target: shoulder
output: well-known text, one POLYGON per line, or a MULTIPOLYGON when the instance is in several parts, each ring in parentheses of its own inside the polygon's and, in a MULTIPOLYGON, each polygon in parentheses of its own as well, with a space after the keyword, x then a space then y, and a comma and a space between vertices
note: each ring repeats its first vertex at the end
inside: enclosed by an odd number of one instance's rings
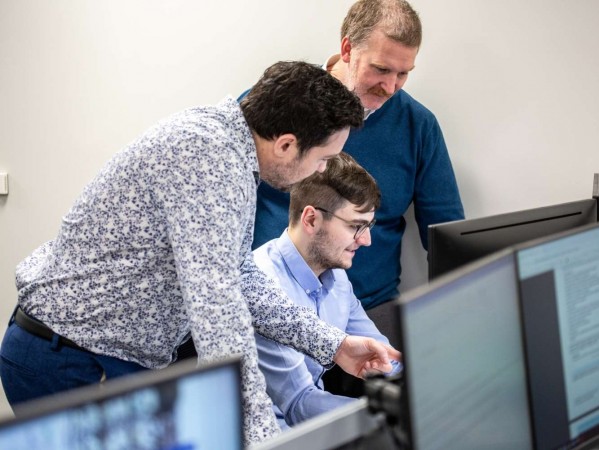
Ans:
POLYGON ((238 127, 246 125, 237 103, 232 99, 226 98, 217 105, 201 106, 189 108, 171 115, 161 120, 143 135, 144 141, 154 143, 153 147, 163 152, 165 148, 174 149, 172 148, 200 151, 203 157, 213 157, 222 159, 224 152, 243 153, 243 145, 247 139, 247 131, 238 127))
POLYGON ((193 107, 174 114, 162 120, 144 134, 132 149, 148 164, 154 164, 169 171, 176 167, 178 172, 188 180, 218 181, 223 184, 237 185, 242 182, 244 187, 250 173, 252 161, 249 155, 253 147, 253 142, 249 130, 243 130, 244 123, 236 101, 227 99, 217 105, 193 107))
POLYGON ((256 266, 265 273, 271 277, 276 278, 280 272, 280 271, 284 269, 284 261, 282 256, 276 245, 277 238, 269 241, 252 251, 253 256, 256 266))
POLYGON ((435 116, 429 109, 406 92, 401 89, 379 109, 375 112, 366 120, 363 128, 356 131, 355 135, 364 138, 368 137, 376 139, 380 138, 381 133, 389 134, 397 137, 404 136, 408 133, 411 135, 424 137, 429 135, 432 132, 439 132, 440 126, 435 116))
POLYGON ((429 120, 436 121, 436 118, 433 112, 424 105, 402 89, 396 93, 393 97, 386 102, 381 109, 380 112, 386 114, 408 113, 413 116, 425 120, 429 120))

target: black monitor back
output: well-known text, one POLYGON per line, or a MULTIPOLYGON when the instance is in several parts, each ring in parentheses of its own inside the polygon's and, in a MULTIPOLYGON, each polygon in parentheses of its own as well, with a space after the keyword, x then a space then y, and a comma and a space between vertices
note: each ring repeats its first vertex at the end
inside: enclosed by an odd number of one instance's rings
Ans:
POLYGON ((499 250, 528 241, 589 224, 596 223, 598 219, 597 199, 593 198, 549 206, 496 215, 432 225, 428 229, 429 252, 428 256, 429 272, 429 280, 469 262, 499 250))

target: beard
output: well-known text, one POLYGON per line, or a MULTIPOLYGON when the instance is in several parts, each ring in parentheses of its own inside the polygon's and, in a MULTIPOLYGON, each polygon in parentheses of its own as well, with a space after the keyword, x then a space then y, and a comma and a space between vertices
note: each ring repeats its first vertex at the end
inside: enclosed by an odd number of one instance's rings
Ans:
POLYGON ((286 165, 273 166, 267 175, 262 178, 267 183, 274 188, 283 192, 289 192, 294 184, 289 181, 297 177, 296 173, 299 167, 299 160, 295 160, 286 165))
POLYGON ((329 237, 329 234, 324 229, 320 229, 315 235, 313 241, 308 245, 307 252, 309 259, 308 264, 314 268, 319 268, 323 271, 330 269, 340 268, 341 269, 348 269, 352 265, 343 262, 340 258, 334 257, 328 249, 336 247, 329 237))
POLYGON ((382 103, 375 108, 370 108, 364 104, 363 96, 370 95, 377 97, 383 100, 383 103, 389 99, 394 93, 389 93, 386 91, 379 85, 368 87, 363 84, 358 83, 357 74, 357 67, 350 71, 349 84, 350 90, 359 97, 361 101, 364 108, 374 110, 378 109, 382 104, 382 103))
POLYGON ((265 179, 264 181, 266 182, 272 187, 280 191, 285 193, 289 193, 293 185, 286 184, 286 182, 282 180, 279 180, 273 177, 272 179, 265 179))

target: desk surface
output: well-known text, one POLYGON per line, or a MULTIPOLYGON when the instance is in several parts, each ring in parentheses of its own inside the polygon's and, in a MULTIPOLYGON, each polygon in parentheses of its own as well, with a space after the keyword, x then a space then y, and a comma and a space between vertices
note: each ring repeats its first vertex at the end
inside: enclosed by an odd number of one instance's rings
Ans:
POLYGON ((354 402, 299 424, 272 439, 250 447, 250 450, 271 450, 275 449, 282 450, 322 450, 337 448, 374 433, 378 442, 382 439, 389 442, 387 447, 377 445, 378 449, 393 448, 390 438, 386 437, 383 428, 386 420, 382 414, 375 415, 369 412, 367 400, 363 398, 354 402))

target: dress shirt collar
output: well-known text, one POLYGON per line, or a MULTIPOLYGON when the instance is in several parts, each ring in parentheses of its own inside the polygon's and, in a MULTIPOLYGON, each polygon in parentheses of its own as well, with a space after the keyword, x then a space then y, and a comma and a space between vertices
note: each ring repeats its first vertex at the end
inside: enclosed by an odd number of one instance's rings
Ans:
POLYGON ((227 117, 230 129, 238 135, 242 146, 245 150, 245 154, 248 165, 248 169, 254 172, 254 177, 258 180, 259 170, 256 145, 251 130, 248 125, 238 102, 230 96, 226 96, 218 105, 224 112, 227 117))
POLYGON ((319 296, 323 287, 327 292, 331 289, 335 281, 334 271, 329 269, 322 273, 319 279, 308 265, 291 240, 286 229, 277 240, 276 245, 292 275, 297 282, 308 295, 315 295, 319 296))

